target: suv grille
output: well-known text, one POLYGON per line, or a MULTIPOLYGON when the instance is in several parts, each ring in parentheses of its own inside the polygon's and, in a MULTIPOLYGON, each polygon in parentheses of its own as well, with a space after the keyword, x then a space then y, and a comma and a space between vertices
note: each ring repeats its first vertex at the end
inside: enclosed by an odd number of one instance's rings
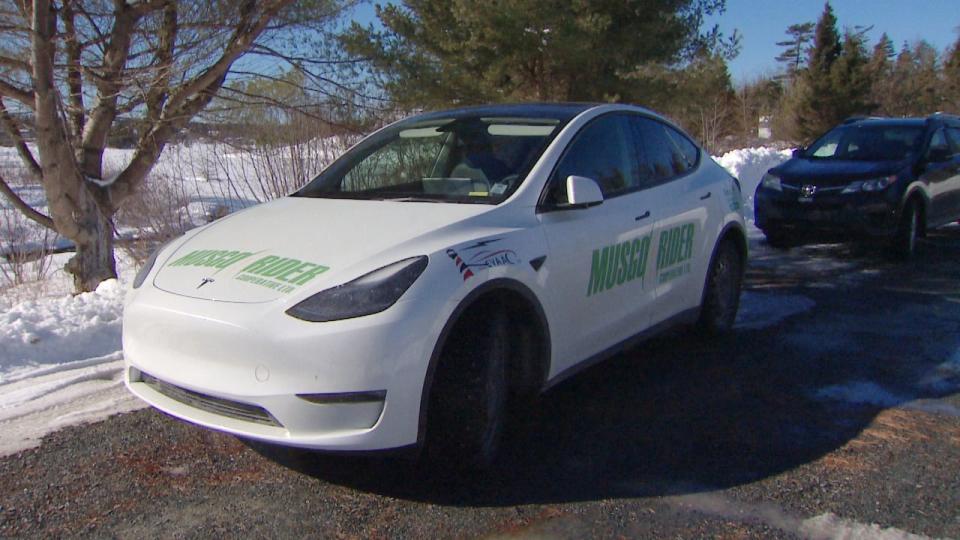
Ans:
POLYGON ((182 388, 158 379, 144 372, 140 372, 139 377, 141 381, 159 393, 169 398, 192 407, 211 413, 239 420, 276 427, 284 427, 268 411, 259 406, 237 402, 207 395, 182 388))

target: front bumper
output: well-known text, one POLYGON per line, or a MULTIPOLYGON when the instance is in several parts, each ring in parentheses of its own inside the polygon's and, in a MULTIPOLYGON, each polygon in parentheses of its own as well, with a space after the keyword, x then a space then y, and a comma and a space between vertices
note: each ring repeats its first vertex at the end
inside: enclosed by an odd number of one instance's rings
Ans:
POLYGON ((401 301, 385 312, 366 317, 327 323, 310 323, 289 317, 274 305, 223 303, 181 297, 147 287, 134 293, 124 312, 123 345, 127 365, 125 380, 131 392, 162 411, 199 425, 244 437, 291 446, 330 450, 378 450, 407 446, 417 442, 421 396, 429 358, 438 332, 435 318, 423 316, 429 310, 415 309, 411 301, 401 301))
POLYGON ((754 197, 755 223, 759 229, 784 231, 800 236, 821 238, 844 237, 863 237, 884 238, 895 234, 899 221, 899 205, 889 200, 888 192, 843 194, 838 190, 815 195, 808 201, 802 201, 798 191, 786 189, 780 192, 760 187, 754 197))

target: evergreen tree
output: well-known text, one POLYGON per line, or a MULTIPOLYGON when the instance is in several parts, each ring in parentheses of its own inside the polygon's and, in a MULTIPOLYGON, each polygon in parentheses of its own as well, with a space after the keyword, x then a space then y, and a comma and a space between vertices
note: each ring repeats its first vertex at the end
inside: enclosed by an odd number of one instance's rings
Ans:
POLYGON ((493 0, 481 6, 473 0, 407 0, 376 8, 383 30, 355 25, 341 37, 347 51, 370 60, 370 68, 389 96, 403 106, 433 107, 459 103, 529 100, 599 100, 644 98, 636 92, 637 84, 625 76, 641 65, 651 63, 678 64, 703 48, 712 49, 721 44, 734 45, 714 31, 701 32, 704 16, 723 10, 724 0, 619 1, 599 0, 493 0))
POLYGON ((874 47, 869 61, 867 65, 866 70, 871 81, 870 98, 870 103, 877 107, 876 111, 882 114, 887 114, 885 106, 891 91, 891 77, 893 66, 892 60, 896 55, 893 43, 885 32, 883 33, 874 47))
POLYGON ((785 78, 791 81, 795 78, 797 72, 804 66, 804 62, 808 52, 808 46, 813 36, 814 24, 809 22, 790 25, 786 31, 790 39, 782 41, 776 43, 776 45, 785 49, 774 59, 778 62, 784 65, 785 78))
POLYGON ((869 114, 878 106, 870 101, 870 96, 873 80, 862 34, 847 31, 845 35, 840 55, 831 67, 830 75, 832 90, 829 100, 833 105, 835 118, 842 119, 857 114, 869 114))
POLYGON ((796 129, 795 136, 801 139, 808 140, 820 134, 844 118, 844 113, 838 110, 834 96, 834 78, 831 73, 834 64, 840 56, 842 47, 837 29, 837 20, 828 1, 817 23, 813 47, 810 49, 807 66, 800 74, 794 94, 794 101, 789 104, 796 129))
POLYGON ((960 113, 960 37, 959 37, 946 56, 946 60, 943 67, 943 71, 945 84, 944 99, 945 110, 956 114, 960 113))

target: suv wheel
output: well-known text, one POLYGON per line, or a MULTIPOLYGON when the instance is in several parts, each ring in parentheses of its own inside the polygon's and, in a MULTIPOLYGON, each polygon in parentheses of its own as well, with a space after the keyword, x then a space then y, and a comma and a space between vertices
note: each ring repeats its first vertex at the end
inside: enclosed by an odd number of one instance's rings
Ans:
POLYGON ((428 459, 459 468, 464 466, 482 468, 491 465, 499 447, 504 429, 507 395, 507 315, 495 309, 487 310, 481 309, 460 320, 448 338, 438 364, 430 397, 426 438, 426 452, 428 459))
POLYGON ((908 260, 914 255, 918 238, 922 229, 921 216, 916 201, 909 201, 903 211, 899 225, 895 234, 891 240, 888 250, 888 255, 897 260, 908 260))
POLYGON ((715 335, 729 331, 734 325, 739 305, 743 273, 743 262, 739 252, 731 240, 725 240, 720 244, 712 260, 703 297, 700 316, 696 325, 702 334, 715 335))

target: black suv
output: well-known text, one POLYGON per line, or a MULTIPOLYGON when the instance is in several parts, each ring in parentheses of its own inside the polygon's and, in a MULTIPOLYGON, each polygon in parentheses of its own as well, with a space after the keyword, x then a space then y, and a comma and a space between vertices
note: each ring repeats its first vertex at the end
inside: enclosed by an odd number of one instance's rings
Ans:
POLYGON ((928 230, 960 219, 960 117, 936 114, 926 118, 854 118, 836 126, 807 147, 796 150, 792 159, 768 171, 757 188, 755 199, 755 223, 764 233, 769 244, 775 247, 786 247, 804 242, 852 238, 871 238, 884 240, 890 254, 899 258, 909 258, 915 250, 916 239, 928 230))

